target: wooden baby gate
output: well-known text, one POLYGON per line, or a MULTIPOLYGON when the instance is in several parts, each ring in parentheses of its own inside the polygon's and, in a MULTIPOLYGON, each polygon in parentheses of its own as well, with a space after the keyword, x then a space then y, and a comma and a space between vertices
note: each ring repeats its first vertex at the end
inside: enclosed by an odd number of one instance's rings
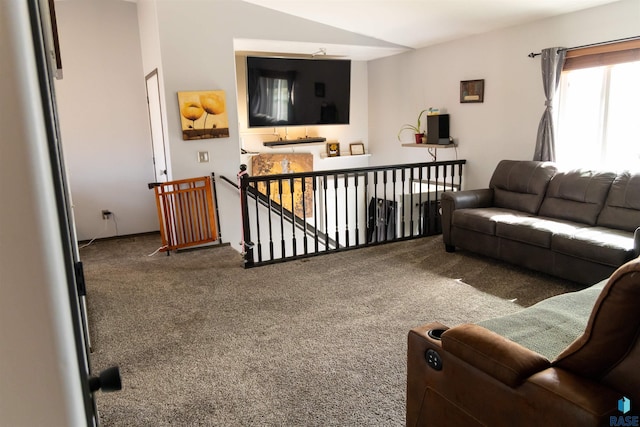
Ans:
POLYGON ((160 251, 170 251, 208 244, 219 240, 219 223, 217 219, 217 204, 215 192, 215 181, 213 175, 202 177, 172 181, 164 183, 157 183, 149 184, 155 192, 162 244, 160 251))

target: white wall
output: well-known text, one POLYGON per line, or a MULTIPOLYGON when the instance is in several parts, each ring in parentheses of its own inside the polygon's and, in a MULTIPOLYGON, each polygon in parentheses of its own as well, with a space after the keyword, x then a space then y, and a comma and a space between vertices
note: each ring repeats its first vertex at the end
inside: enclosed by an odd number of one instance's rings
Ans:
MULTIPOLYGON (((560 46, 570 47, 633 36, 640 34, 640 0, 627 0, 600 7, 516 27, 475 36, 374 61, 369 62, 369 143, 373 164, 401 163, 427 159, 427 150, 401 147, 396 134, 403 123, 413 123, 420 109, 431 107, 445 108, 451 116, 451 134, 459 145, 457 152, 459 158, 468 160, 465 169, 465 188, 486 187, 497 162, 502 159, 532 159, 538 124, 544 108, 544 102, 539 57, 532 59, 526 56, 547 47, 560 46), (459 81, 485 78, 485 103, 459 104, 459 81)), ((449 160, 455 158, 456 152, 451 149, 439 149, 438 160, 449 160)))
MULTIPOLYGON (((171 171, 174 179, 207 175, 212 172, 234 179, 240 163, 248 163, 248 157, 239 155, 241 146, 253 151, 266 136, 257 136, 242 125, 238 110, 234 39, 256 39, 388 47, 386 43, 234 0, 206 2, 194 0, 141 1, 136 4, 124 1, 94 2, 71 0, 57 2, 66 78, 58 84, 63 136, 80 239, 115 235, 115 223, 101 221, 101 208, 115 211, 120 235, 158 229, 152 193, 145 187, 152 179, 150 136, 144 94, 144 76, 158 67, 164 100, 165 124, 171 171), (230 138, 182 141, 177 98, 177 91, 220 89, 225 90, 230 126, 230 138), (209 151, 211 162, 197 163, 197 151, 209 151), (101 102, 85 102, 86 94, 94 94, 101 102)), ((414 121, 418 110, 431 106, 445 108, 451 115, 451 131, 459 145, 458 151, 438 149, 438 159, 467 158, 465 178, 466 188, 485 186, 496 163, 502 158, 529 159, 533 154, 535 135, 544 104, 538 59, 527 58, 529 52, 556 45, 572 46, 638 34, 640 1, 627 0, 594 9, 414 51, 367 63, 353 63, 351 125, 310 129, 310 134, 339 140, 347 152, 349 142, 362 141, 373 155, 355 163, 344 159, 319 159, 324 146, 272 149, 315 153, 315 169, 322 169, 422 161, 430 159, 426 150, 400 147, 396 134, 401 124, 414 121), (459 104, 459 80, 485 78, 485 102, 481 104, 459 104)), ((240 239, 239 199, 234 189, 217 180, 223 240, 237 247, 240 239)), ((289 136, 301 136, 305 129, 289 128, 289 136)))
POLYGON ((64 78, 56 83, 62 138, 73 200, 78 239, 83 240, 159 230, 153 191, 147 189, 147 183, 154 181, 151 144, 137 12, 135 3, 119 1, 96 1, 71 0, 55 2, 60 40, 64 78), (112 220, 104 221, 101 214, 103 208, 113 212, 112 220))
MULTIPOLYGON (((166 99, 167 122, 173 175, 174 179, 206 175, 212 172, 234 180, 240 164, 248 160, 239 154, 244 130, 240 125, 237 105, 234 39, 250 39, 316 41, 320 43, 378 45, 385 46, 389 44, 269 10, 258 6, 233 0, 213 2, 164 0, 156 3, 166 99), (225 90, 230 129, 230 138, 189 141, 182 141, 177 98, 177 91, 214 90, 225 90), (209 151, 210 163, 197 163, 197 151, 209 151)), ((353 67, 354 76, 360 76, 353 88, 356 101, 351 105, 351 126, 328 126, 312 130, 317 135, 344 142, 347 151, 349 142, 360 140, 367 143, 368 134, 366 64, 357 62, 353 67)), ((217 186, 223 240, 239 248, 241 226, 239 197, 236 190, 219 180, 217 186)), ((315 162, 314 169, 342 167, 335 163, 315 162)), ((294 148, 295 151, 319 153, 324 147, 294 148)), ((304 128, 290 128, 289 136, 298 136, 304 133, 304 128)), ((292 147, 283 149, 291 153, 292 147)))

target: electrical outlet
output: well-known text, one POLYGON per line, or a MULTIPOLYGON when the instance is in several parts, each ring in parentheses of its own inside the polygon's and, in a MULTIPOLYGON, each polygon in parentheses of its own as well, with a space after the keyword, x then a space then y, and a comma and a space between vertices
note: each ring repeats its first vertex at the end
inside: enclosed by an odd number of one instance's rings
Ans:
POLYGON ((108 220, 112 214, 112 212, 106 209, 101 211, 103 220, 108 220))

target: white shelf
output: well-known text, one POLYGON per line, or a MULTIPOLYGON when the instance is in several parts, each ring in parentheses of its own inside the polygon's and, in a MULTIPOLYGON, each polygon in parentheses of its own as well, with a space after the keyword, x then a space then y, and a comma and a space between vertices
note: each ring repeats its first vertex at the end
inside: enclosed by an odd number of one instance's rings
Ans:
POLYGON ((423 144, 409 143, 405 143, 401 145, 404 147, 425 148, 431 149, 448 148, 453 148, 455 147, 455 143, 446 144, 423 144))
POLYGON ((326 138, 320 137, 308 137, 304 138, 300 138, 291 140, 286 139, 273 141, 262 142, 264 146, 272 148, 290 145, 305 144, 321 144, 326 142, 326 138))
POLYGON ((336 159, 355 158, 365 157, 369 157, 372 155, 367 153, 366 154, 358 155, 352 155, 348 154, 337 156, 333 156, 329 157, 326 153, 321 153, 320 156, 321 159, 328 159, 332 160, 336 159))

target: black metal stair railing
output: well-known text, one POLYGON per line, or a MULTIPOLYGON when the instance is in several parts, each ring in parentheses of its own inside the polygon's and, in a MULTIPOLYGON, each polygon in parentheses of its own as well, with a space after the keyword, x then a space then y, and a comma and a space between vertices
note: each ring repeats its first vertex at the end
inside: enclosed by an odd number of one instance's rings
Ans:
POLYGON ((441 233, 439 203, 443 191, 457 191, 461 189, 464 160, 433 162, 260 176, 249 176, 244 168, 238 173, 243 225, 243 252, 245 268, 401 240, 412 239, 441 233))

